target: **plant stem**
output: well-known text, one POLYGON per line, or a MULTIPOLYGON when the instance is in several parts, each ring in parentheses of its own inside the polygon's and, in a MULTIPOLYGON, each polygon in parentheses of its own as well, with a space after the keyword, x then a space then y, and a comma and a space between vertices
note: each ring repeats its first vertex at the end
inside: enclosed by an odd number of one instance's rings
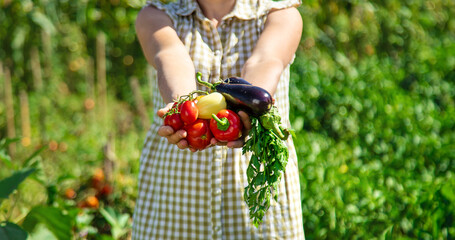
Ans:
POLYGON ((217 123, 217 128, 222 131, 226 131, 229 127, 230 126, 229 121, 226 117, 225 117, 221 119, 219 119, 216 115, 212 113, 213 120, 214 119, 217 123))
POLYGON ((273 130, 278 136, 281 140, 285 140, 286 138, 282 132, 280 128, 278 123, 274 122, 273 126, 273 130))
POLYGON ((202 75, 199 71, 197 74, 196 72, 196 78, 198 83, 209 88, 209 89, 214 90, 214 85, 208 82, 203 81, 202 79, 202 75))
POLYGON ((201 94, 208 95, 208 92, 207 91, 199 90, 195 90, 193 91, 189 94, 193 97, 191 98, 195 98, 192 96, 195 94, 201 94))

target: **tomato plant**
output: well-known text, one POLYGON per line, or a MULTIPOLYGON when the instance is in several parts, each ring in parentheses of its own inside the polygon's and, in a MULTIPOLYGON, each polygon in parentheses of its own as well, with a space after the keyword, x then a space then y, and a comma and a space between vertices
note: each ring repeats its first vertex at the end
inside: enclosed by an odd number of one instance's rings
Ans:
POLYGON ((209 120, 199 119, 198 119, 192 124, 190 124, 185 127, 186 132, 187 130, 187 134, 186 141, 187 139, 189 145, 193 148, 199 150, 205 149, 210 143, 212 136, 209 125, 210 125, 209 120))
POLYGON ((241 136, 243 127, 240 117, 236 113, 231 110, 225 109, 219 111, 216 115, 214 114, 211 116, 213 117, 210 121, 210 129, 216 139, 220 141, 232 141, 237 139, 241 136))

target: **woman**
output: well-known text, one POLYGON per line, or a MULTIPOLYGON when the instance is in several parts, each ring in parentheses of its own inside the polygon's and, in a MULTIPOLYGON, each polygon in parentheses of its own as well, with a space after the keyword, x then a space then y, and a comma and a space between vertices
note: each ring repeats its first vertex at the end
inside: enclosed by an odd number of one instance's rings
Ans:
MULTIPOLYGON (((195 72, 202 72, 203 80, 212 82, 234 76, 239 76, 273 94, 284 124, 289 125, 289 102, 288 95, 289 67, 300 40, 302 24, 300 14, 295 8, 301 1, 295 0, 272 1, 268 0, 182 0, 167 4, 154 0, 142 9, 138 16, 136 24, 137 34, 145 56, 150 64, 157 70, 157 93, 153 102, 157 114, 146 138, 141 160, 139 179, 139 192, 133 221, 133 239, 304 239, 301 211, 297 159, 291 138, 287 142, 290 154, 285 174, 280 183, 278 202, 273 201, 259 228, 253 226, 248 213, 248 209, 243 199, 243 190, 247 183, 245 171, 249 160, 241 152, 244 140, 228 142, 225 147, 218 144, 200 151, 189 151, 185 130, 174 131, 163 123, 162 117, 172 104, 172 100, 199 88, 195 80, 195 72)), ((249 117, 242 111, 240 115, 248 130, 249 117)))

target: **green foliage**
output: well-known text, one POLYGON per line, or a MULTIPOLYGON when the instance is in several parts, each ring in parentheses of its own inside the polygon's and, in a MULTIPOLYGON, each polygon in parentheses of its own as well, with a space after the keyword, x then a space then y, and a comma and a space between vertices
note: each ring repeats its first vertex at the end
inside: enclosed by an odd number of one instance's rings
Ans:
MULTIPOLYGON (((62 176, 56 181, 50 180, 43 171, 41 162, 38 155, 42 152, 43 148, 38 149, 22 162, 13 159, 6 153, 5 148, 10 144, 18 141, 15 139, 1 139, 0 144, 0 151, 5 153, 2 157, 10 160, 9 170, 19 168, 10 176, 0 180, 0 210, 3 214, 0 218, 0 239, 49 239, 62 240, 71 239, 75 236, 85 237, 89 236, 93 239, 122 239, 130 229, 130 221, 131 215, 127 213, 122 213, 107 206, 112 203, 112 188, 104 181, 104 172, 99 175, 98 180, 95 184, 92 176, 86 180, 93 186, 81 186, 77 193, 73 196, 66 193, 59 193, 60 184, 66 180, 75 178, 70 176, 62 176), (39 194, 24 190, 26 186, 17 188, 27 177, 35 181, 44 188, 47 199, 45 203, 36 199, 39 194), (87 206, 89 196, 96 200, 96 204, 87 206), (98 211, 99 204, 106 207, 106 211, 103 207, 98 211), (31 197, 32 201, 26 201, 27 197, 31 197), (20 214, 15 213, 20 207, 20 214), (82 196, 76 198, 77 194, 82 196)), ((116 202, 117 207, 122 206, 116 202)))
POLYGON ((80 90, 81 83, 78 79, 83 79, 92 63, 88 62, 96 55, 96 38, 98 34, 104 33, 106 37, 106 64, 109 88, 114 94, 127 101, 132 102, 132 96, 123 89, 129 89, 128 76, 138 75, 143 76, 146 63, 136 39, 135 33, 134 22, 137 13, 144 1, 135 0, 123 1, 118 0, 104 1, 52 1, 13 0, 0 2, 0 21, 3 25, 0 29, 0 58, 5 66, 11 68, 13 80, 17 80, 16 89, 33 87, 33 73, 30 62, 32 48, 37 48, 43 54, 40 58, 44 76, 46 81, 58 79, 64 79, 72 90, 80 90))
MULTIPOLYGON (((307 239, 450 239, 455 237, 455 175, 455 132, 455 2, 446 0, 382 1, 321 1, 309 0, 300 7, 304 24, 302 39, 291 73, 291 118, 300 165, 303 220, 307 239)), ((36 169, 16 193, 9 195, 24 209, 31 210, 33 205, 56 206, 67 211, 74 221, 75 235, 81 238, 111 239, 123 236, 125 214, 131 215, 134 204, 139 152, 145 133, 139 122, 128 80, 132 76, 137 76, 143 85, 147 77, 145 71, 146 63, 135 37, 134 22, 137 13, 144 1, 73 1, 12 0, 0 2, 0 58, 4 66, 11 70, 14 97, 22 90, 28 90, 32 130, 32 146, 26 146, 16 140, 19 159, 27 159, 33 147, 49 146, 27 161, 13 161, 4 148, 0 148, 0 176, 9 176, 11 171, 28 167, 36 169), (108 133, 112 134, 116 153, 115 192, 101 203, 115 208, 115 212, 84 209, 79 216, 76 204, 91 192, 87 169, 101 166, 105 157, 102 151, 108 139, 108 133), (106 59, 109 107, 106 118, 112 121, 100 121, 98 109, 84 104, 92 97, 96 87, 90 85, 90 76, 95 75, 96 38, 100 32, 106 36, 106 59), (44 85, 39 91, 35 85, 31 59, 33 48, 38 50, 44 85), (75 199, 63 200, 62 193, 66 187, 75 187, 79 195, 75 199)), ((37 239, 54 234, 43 224, 36 224, 32 234, 37 239)), ((17 228, 10 222, 0 224, 0 238, 17 228)), ((4 146, 6 131, 5 118, 0 118, 0 145, 4 146)), ((6 210, 13 206, 10 200, 4 200, 1 207, 6 210)), ((0 115, 5 116, 5 106, 0 103, 0 115)), ((19 104, 15 104, 16 113, 20 113, 19 104)), ((16 212, 11 215, 15 219, 21 216, 16 212)))
POLYGON ((121 214, 117 212, 112 208, 108 207, 110 208, 103 209, 105 208, 100 209, 100 212, 109 224, 111 227, 112 238, 115 239, 120 239, 120 238, 128 233, 130 227, 129 225, 129 221, 130 215, 128 214, 121 214))
POLYGON ((32 172, 36 170, 32 168, 33 169, 23 169, 12 174, 11 176, 4 179, 0 180, 0 199, 6 199, 18 186, 23 180, 32 173, 32 172))
POLYGON ((447 1, 388 1, 382 2, 334 1, 312 1, 300 8, 305 23, 302 44, 292 69, 291 95, 293 111, 292 120, 297 136, 295 140, 300 162, 303 216, 307 239, 376 239, 380 236, 389 239, 449 239, 455 236, 454 220, 455 212, 453 205, 455 142, 454 124, 455 108, 455 58, 455 34, 454 3, 447 1))
POLYGON ((249 137, 242 149, 242 154, 250 153, 251 155, 246 173, 248 181, 248 185, 244 189, 244 198, 249 210, 250 217, 254 225, 258 227, 268 209, 270 208, 272 200, 278 201, 278 186, 283 172, 286 168, 289 156, 289 153, 284 141, 288 138, 281 139, 277 132, 282 134, 279 127, 281 119, 275 107, 273 107, 268 112, 258 118, 252 117, 251 122, 252 127, 249 133, 249 137))
POLYGON ((5 240, 23 240, 27 239, 28 234, 21 228, 17 225, 13 223, 9 222, 1 222, 0 225, 0 239, 5 240))
POLYGON ((63 214, 62 209, 54 207, 42 206, 37 206, 30 210, 30 211, 25 218, 22 225, 25 230, 29 232, 33 232, 36 226, 40 223, 44 224, 49 231, 52 232, 55 237, 60 240, 71 239, 72 235, 72 227, 74 224, 72 223, 73 219, 68 215, 63 214))

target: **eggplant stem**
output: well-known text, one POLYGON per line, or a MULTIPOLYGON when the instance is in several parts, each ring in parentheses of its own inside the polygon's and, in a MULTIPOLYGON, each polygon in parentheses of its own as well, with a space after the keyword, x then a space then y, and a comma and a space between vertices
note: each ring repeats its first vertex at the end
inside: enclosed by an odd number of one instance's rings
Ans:
POLYGON ((284 140, 285 138, 285 137, 280 128, 278 124, 279 123, 274 122, 273 125, 273 131, 277 134, 280 139, 284 140))
POLYGON ((191 97, 191 98, 195 98, 194 95, 195 94, 202 94, 206 95, 210 94, 206 91, 200 90, 195 90, 190 93, 191 97))
POLYGON ((222 131, 226 131, 229 127, 230 125, 229 120, 225 117, 221 119, 216 116, 216 115, 212 113, 212 117, 217 123, 217 128, 222 131))
POLYGON ((214 90, 214 85, 208 82, 203 81, 202 78, 202 73, 198 72, 196 74, 196 79, 198 83, 209 88, 209 89, 214 90))

